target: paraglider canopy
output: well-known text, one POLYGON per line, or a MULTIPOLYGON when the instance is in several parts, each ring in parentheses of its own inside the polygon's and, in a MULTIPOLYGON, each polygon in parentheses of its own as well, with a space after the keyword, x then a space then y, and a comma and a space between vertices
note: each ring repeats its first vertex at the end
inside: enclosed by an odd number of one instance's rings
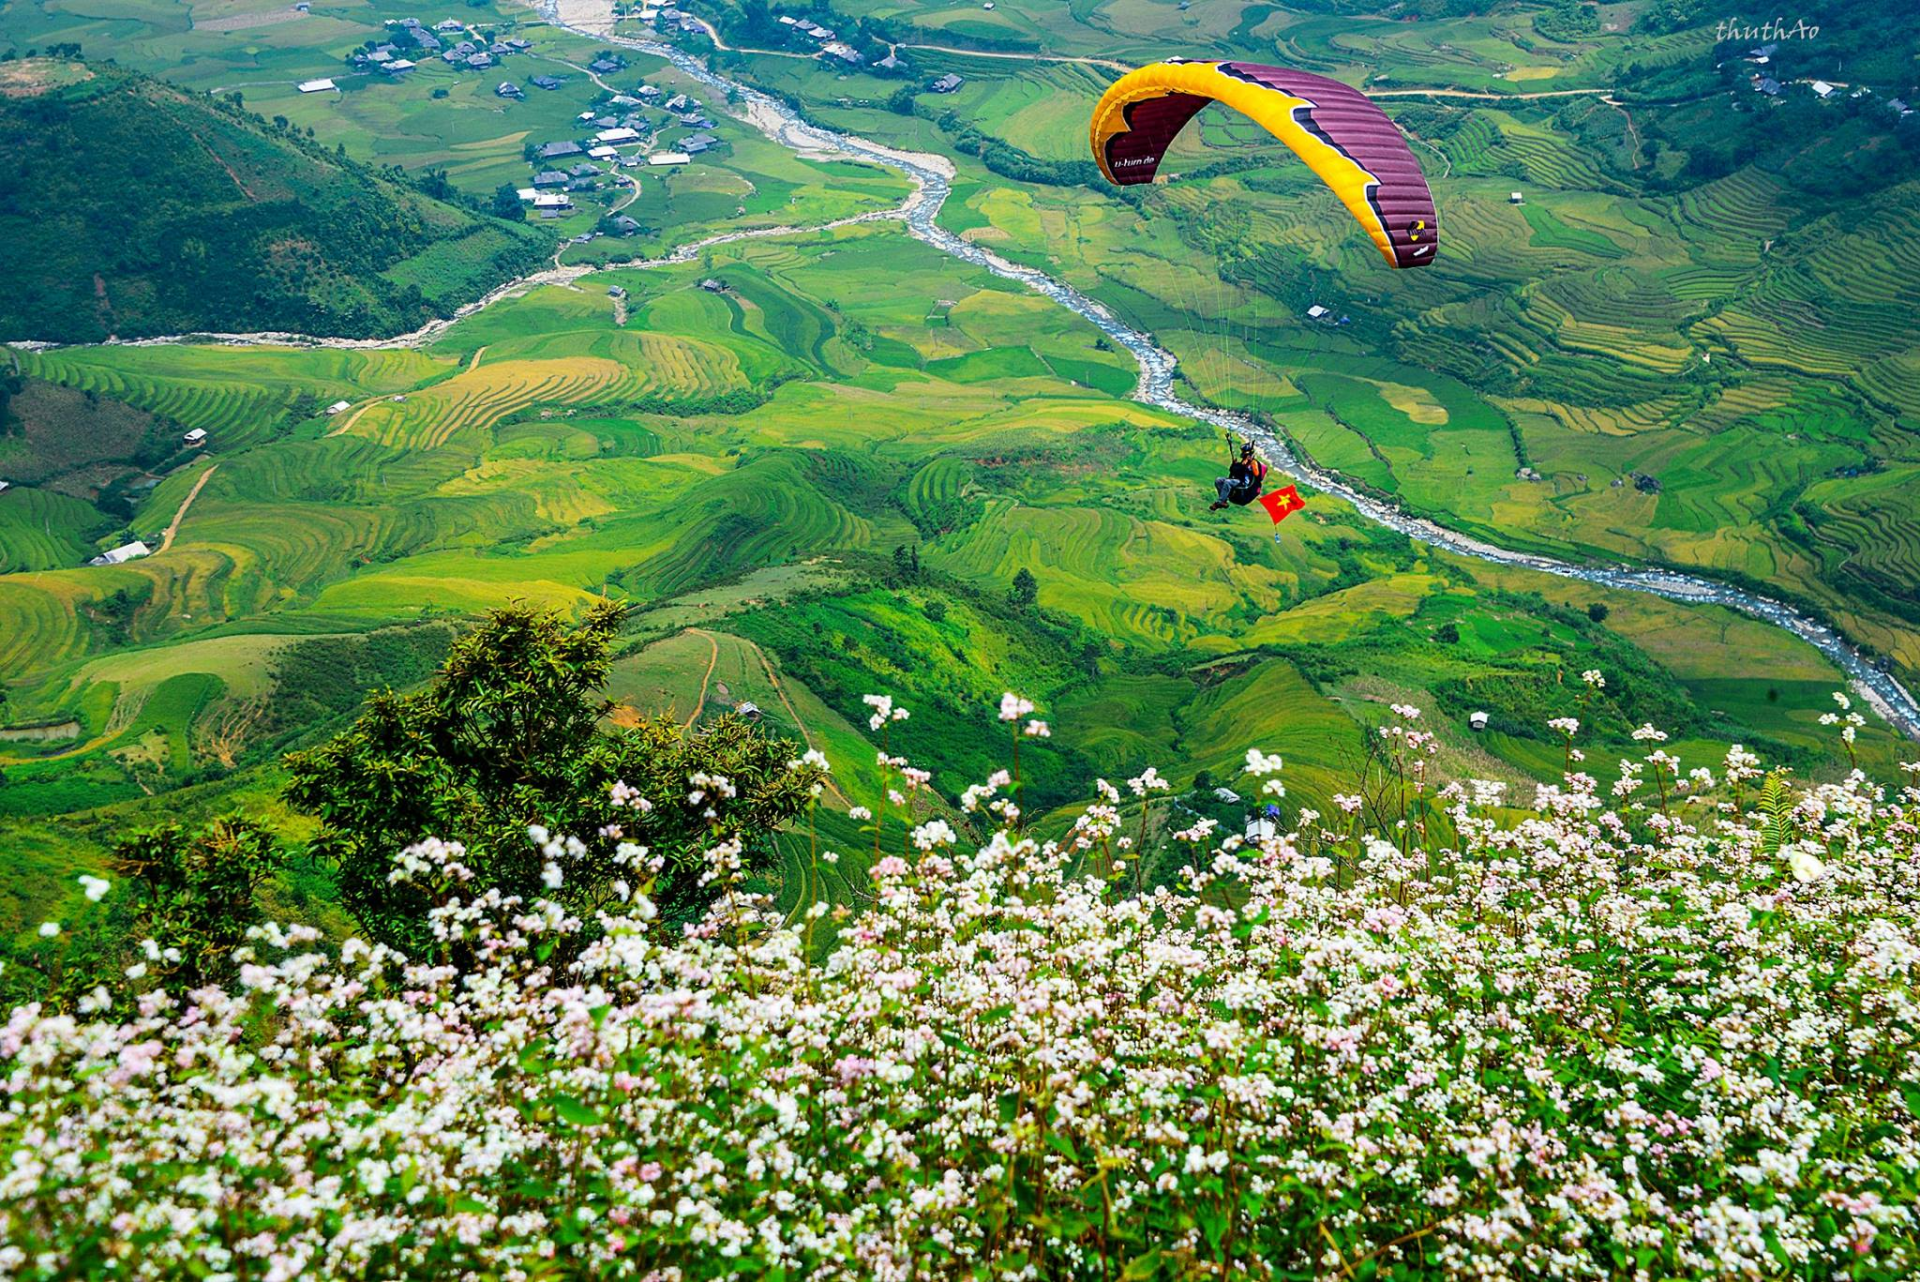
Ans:
POLYGON ((1214 101, 1224 103, 1259 123, 1295 151, 1336 194, 1371 237, 1391 267, 1424 267, 1437 251, 1437 221, 1431 191, 1402 133, 1372 101, 1351 86, 1319 76, 1256 63, 1174 61, 1148 65, 1125 75, 1108 89, 1094 109, 1090 132, 1093 153, 1107 179, 1122 185, 1151 182, 1167 149, 1196 113, 1214 101))

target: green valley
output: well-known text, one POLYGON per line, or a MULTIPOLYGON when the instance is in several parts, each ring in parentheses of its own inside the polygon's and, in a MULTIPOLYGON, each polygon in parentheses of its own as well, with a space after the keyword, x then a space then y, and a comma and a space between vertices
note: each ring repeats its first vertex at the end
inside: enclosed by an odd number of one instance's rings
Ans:
MULTIPOLYGON (((845 796, 877 785, 862 695, 888 691, 914 712, 899 738, 952 795, 997 761, 996 706, 1007 689, 1033 697, 1061 733, 1030 751, 1029 802, 1046 809, 1156 763, 1184 788, 1230 784, 1248 747, 1287 755, 1292 805, 1322 810, 1392 704, 1422 706, 1450 767, 1519 786, 1558 775, 1566 746, 1545 722, 1579 703, 1596 758, 1654 721, 1690 769, 1742 742, 1819 777, 1848 763, 1822 718, 1845 678, 1813 648, 1751 618, 1436 552, 1320 495, 1279 531, 1206 512, 1223 446, 1213 429, 1133 401, 1134 359, 1047 297, 930 249, 891 216, 910 188, 885 165, 771 138, 744 102, 631 45, 612 46, 521 8, 468 5, 456 32, 529 44, 480 77, 427 59, 405 77, 339 68, 415 12, 382 0, 244 27, 137 3, 103 26, 47 4, 10 9, 0 31, 15 47, 69 40, 287 121, 262 127, 217 96, 194 109, 285 148, 344 147, 349 168, 398 164, 480 202, 531 179, 543 139, 593 140, 599 110, 640 116, 665 150, 694 129, 638 98, 642 87, 703 97, 720 144, 680 165, 606 168, 558 219, 555 262, 512 295, 403 344, 13 347, 7 435, 0 436, 0 672, 6 683, 0 822, 21 866, 15 925, 120 826, 252 807, 304 832, 281 798, 280 754, 342 727, 367 689, 419 684, 475 617, 514 601, 576 613, 607 597, 631 610, 609 689, 616 724, 663 713, 695 724, 741 705, 835 761, 845 796), (539 71, 564 83, 514 99, 491 86, 539 71), (100 567, 82 561, 139 539, 154 554, 100 567), (580 240, 624 209, 639 229, 580 240), (1587 668, 1609 676, 1600 703, 1578 691, 1587 668), (299 93, 297 82, 337 74, 338 92, 299 93)), ((1888 265, 1908 258, 1911 127, 1886 106, 1897 82, 1855 100, 1771 102, 1712 71, 1702 20, 1662 29, 1629 6, 1572 30, 1535 5, 1398 23, 1268 6, 1105 5, 1044 10, 1014 1, 993 9, 847 5, 829 15, 864 48, 896 47, 903 69, 856 68, 793 45, 753 53, 754 14, 695 5, 735 49, 688 31, 673 37, 828 126, 955 165, 941 228, 1072 284, 1177 354, 1184 395, 1258 416, 1303 455, 1369 491, 1497 545, 1585 562, 1684 567, 1797 604, 1832 622, 1908 680, 1920 662, 1907 393, 1912 311, 1888 265), (1198 53, 1268 58, 1367 82, 1415 139, 1442 208, 1445 254, 1428 272, 1386 273, 1308 174, 1244 121, 1207 113, 1153 187, 1117 193, 1089 177, 1083 120, 1119 65, 1163 54, 1170 21, 1198 53), (1885 172, 1844 192, 1821 184, 1818 157, 1883 155, 1885 172)), ((1858 757, 1889 766, 1902 742, 1875 721, 1858 757)), ((617 37, 657 34, 623 12, 617 37)))

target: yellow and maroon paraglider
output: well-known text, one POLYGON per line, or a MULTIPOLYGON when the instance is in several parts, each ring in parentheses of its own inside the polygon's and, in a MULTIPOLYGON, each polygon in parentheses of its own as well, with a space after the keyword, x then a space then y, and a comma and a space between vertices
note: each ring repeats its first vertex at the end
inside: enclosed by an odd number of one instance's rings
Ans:
POLYGON ((1127 74, 1109 88, 1095 108, 1091 123, 1092 152, 1106 177, 1122 185, 1152 182, 1164 152, 1198 111, 1216 101, 1232 107, 1266 128, 1303 158, 1363 226, 1392 268, 1420 267, 1432 262, 1437 250, 1437 220, 1431 191, 1402 133, 1375 104, 1351 86, 1316 75, 1253 63, 1171 61, 1148 65, 1127 74))

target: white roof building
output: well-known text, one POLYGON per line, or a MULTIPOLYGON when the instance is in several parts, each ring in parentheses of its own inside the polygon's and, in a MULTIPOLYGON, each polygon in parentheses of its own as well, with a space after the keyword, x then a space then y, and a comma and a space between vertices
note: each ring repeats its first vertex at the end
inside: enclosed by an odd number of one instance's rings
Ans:
POLYGON ((687 154, 678 152, 657 152, 647 156, 648 164, 658 166, 689 164, 692 158, 687 154))
POLYGON ((516 189, 516 194, 523 203, 530 202, 536 202, 539 194, 534 187, 516 189))
POLYGON ((1316 304, 1309 307, 1306 314, 1309 318, 1318 319, 1329 314, 1329 309, 1321 305, 1316 304))
POLYGON ((1472 729, 1479 731, 1486 729, 1490 720, 1489 714, 1484 711, 1477 710, 1469 713, 1469 723, 1472 729))
POLYGON ((604 129, 596 134, 596 140, 601 143, 610 145, 636 142, 643 136, 635 129, 624 127, 604 129))
POLYGON ((3 493, 11 488, 11 483, 0 479, 0 493, 3 493))
POLYGON ((616 158, 619 154, 616 147, 608 145, 593 148, 588 151, 588 156, 595 159, 604 160, 616 158))
POLYGON ((1830 83, 1816 79, 1810 83, 1810 88, 1817 97, 1824 99, 1832 95, 1835 91, 1835 87, 1830 83))
POLYGON ((119 564, 151 555, 152 551, 144 542, 136 541, 110 550, 88 561, 89 566, 102 566, 119 564))
POLYGON ((208 434, 205 429, 196 428, 185 433, 183 437, 183 443, 190 446, 197 446, 205 442, 208 434))
POLYGON ((309 93, 334 91, 338 88, 332 79, 321 78, 301 82, 298 86, 299 93, 309 93))
POLYGON ((570 199, 562 192, 536 193, 533 198, 533 204, 536 209, 565 209, 571 207, 570 199))

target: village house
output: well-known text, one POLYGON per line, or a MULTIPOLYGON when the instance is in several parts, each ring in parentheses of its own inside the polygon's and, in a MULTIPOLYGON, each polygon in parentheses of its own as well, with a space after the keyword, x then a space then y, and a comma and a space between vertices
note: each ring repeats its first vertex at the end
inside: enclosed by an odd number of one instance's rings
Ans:
POLYGON ((136 541, 114 548, 88 561, 88 566, 103 566, 116 565, 151 555, 152 551, 143 541, 136 541))
POLYGON ((497 97, 520 100, 525 98, 524 91, 516 84, 510 81, 500 82, 496 88, 495 93, 497 97))
POLYGON ((482 52, 471 55, 465 60, 465 64, 469 69, 482 70, 490 68, 495 64, 494 58, 489 54, 482 52))
POLYGON ((586 178, 597 177, 600 171, 595 165, 583 162, 573 166, 566 171, 570 178, 586 178))
POLYGON ((604 161, 616 160, 619 154, 617 148, 603 145, 589 149, 587 155, 592 159, 604 161))
POLYGON ((417 64, 410 60, 404 59, 397 59, 386 64, 381 68, 384 74, 391 76, 399 76, 415 69, 417 64))
POLYGON ((962 78, 955 74, 949 73, 940 77, 931 83, 929 87, 933 92, 944 94, 955 92, 965 83, 962 78))
POLYGON ((539 150, 537 154, 542 160, 551 160, 580 155, 584 149, 577 143, 570 140, 547 142, 539 150))
POLYGON ((688 105, 688 100, 685 94, 676 94, 663 104, 668 111, 677 112, 684 110, 688 105))
POLYGON ((547 75, 534 76, 530 81, 532 85, 543 90, 552 91, 561 88, 564 83, 561 79, 547 75))
POLYGON ((328 92, 336 90, 336 84, 332 79, 321 78, 301 82, 298 86, 298 91, 303 94, 322 92, 328 92))
POLYGON ((658 88, 650 84, 643 84, 635 91, 642 100, 651 100, 659 97, 662 91, 658 88))
POLYGON ((569 180, 567 174, 560 171, 548 170, 537 173, 533 180, 533 186, 537 189, 560 187, 564 187, 569 180))
POLYGON ((340 400, 328 406, 325 412, 329 416, 338 414, 350 408, 351 403, 346 400, 340 400))
POLYGON ((691 157, 687 153, 667 151, 651 153, 646 159, 649 165, 660 166, 682 165, 691 162, 691 157))
POLYGON ((184 434, 182 439, 183 445, 189 448, 199 448, 206 443, 208 435, 206 429, 196 428, 184 434))
POLYGON ((638 131, 628 127, 617 126, 600 130, 596 135, 596 141, 603 144, 616 146, 640 141, 641 135, 638 131))
POLYGON ((571 200, 566 194, 558 192, 543 192, 535 195, 532 202, 536 210, 543 211, 563 211, 571 208, 571 200))
POLYGON ((456 33, 465 30, 465 25, 461 21, 449 18, 435 24, 434 30, 447 33, 456 33))
POLYGON ((695 133, 680 140, 677 145, 679 149, 689 155, 697 155, 711 149, 718 141, 713 135, 705 133, 695 133))
POLYGON ((640 224, 630 217, 623 214, 612 218, 609 224, 619 235, 630 236, 638 233, 641 229, 640 224))
POLYGON ((623 69, 624 64, 609 57, 602 56, 597 58, 589 64, 589 70, 602 75, 613 73, 623 69))

